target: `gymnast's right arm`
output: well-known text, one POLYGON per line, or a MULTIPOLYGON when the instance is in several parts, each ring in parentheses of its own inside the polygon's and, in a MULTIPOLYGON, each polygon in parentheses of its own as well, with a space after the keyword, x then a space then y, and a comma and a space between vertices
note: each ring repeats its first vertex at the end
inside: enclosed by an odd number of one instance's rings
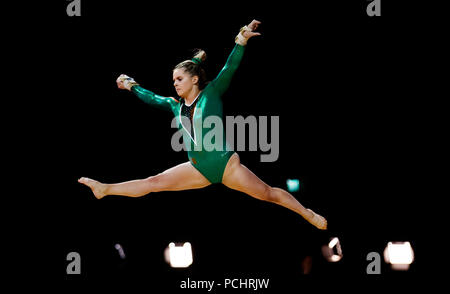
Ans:
POLYGON ((174 105, 180 102, 171 97, 166 97, 158 95, 152 92, 141 87, 138 83, 134 81, 134 79, 127 76, 127 75, 122 74, 118 77, 117 81, 118 88, 128 90, 132 92, 143 101, 148 104, 164 110, 171 111, 174 105))

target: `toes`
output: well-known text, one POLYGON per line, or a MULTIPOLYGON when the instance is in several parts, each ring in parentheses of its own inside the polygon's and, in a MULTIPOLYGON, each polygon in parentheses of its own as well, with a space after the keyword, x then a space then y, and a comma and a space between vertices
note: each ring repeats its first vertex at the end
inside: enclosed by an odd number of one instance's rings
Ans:
POLYGON ((90 180, 91 179, 84 177, 83 177, 79 179, 78 182, 83 184, 88 185, 88 184, 90 180))
POLYGON ((322 226, 322 229, 325 230, 327 229, 327 226, 328 224, 326 219, 324 219, 324 222, 322 226))

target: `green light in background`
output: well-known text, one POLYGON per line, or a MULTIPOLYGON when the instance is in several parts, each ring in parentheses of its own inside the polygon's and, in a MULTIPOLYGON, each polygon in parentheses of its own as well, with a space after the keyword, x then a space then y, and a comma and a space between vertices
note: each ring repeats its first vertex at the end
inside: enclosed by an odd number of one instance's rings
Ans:
POLYGON ((299 191, 300 187, 300 181, 297 179, 287 179, 286 184, 287 184, 287 188, 289 192, 295 192, 299 191))

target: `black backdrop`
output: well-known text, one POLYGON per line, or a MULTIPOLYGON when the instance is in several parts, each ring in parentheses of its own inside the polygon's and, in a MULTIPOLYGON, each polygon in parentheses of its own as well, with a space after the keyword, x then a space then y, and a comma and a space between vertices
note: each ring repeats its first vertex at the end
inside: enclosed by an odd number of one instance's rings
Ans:
POLYGON ((427 144, 423 99, 427 90, 424 80, 428 64, 420 53, 427 36, 408 9, 383 1, 382 17, 367 17, 365 1, 346 1, 242 3, 227 2, 213 3, 194 2, 114 1, 94 3, 82 0, 82 16, 69 18, 65 11, 68 1, 52 7, 52 16, 46 20, 42 33, 31 37, 38 54, 27 56, 34 61, 29 74, 43 72, 50 77, 41 99, 30 101, 29 106, 36 118, 31 137, 35 144, 32 170, 44 178, 38 185, 44 193, 34 192, 30 207, 40 222, 29 238, 29 245, 37 239, 45 245, 49 280, 65 281, 65 290, 95 282, 113 287, 129 283, 149 290, 163 287, 169 291, 178 290, 182 279, 271 278, 270 290, 302 290, 306 285, 320 289, 351 286, 354 281, 364 281, 369 287, 393 281, 412 282, 424 272, 424 243, 419 239, 424 206, 420 203, 432 184, 423 151, 427 144), (259 201, 220 185, 213 185, 201 190, 157 193, 140 198, 110 197, 97 201, 87 188, 77 183, 79 177, 86 176, 105 182, 117 182, 150 176, 187 160, 186 153, 171 150, 171 114, 149 107, 129 92, 117 89, 115 80, 121 72, 133 76, 143 87, 165 96, 174 96, 171 72, 174 65, 190 56, 192 48, 203 48, 208 54, 206 69, 211 79, 220 70, 234 45, 234 38, 240 27, 254 19, 260 20, 262 36, 251 40, 231 86, 223 98, 225 115, 280 116, 280 154, 276 163, 259 162, 260 152, 240 152, 241 161, 270 185, 285 188, 287 178, 300 178, 302 190, 293 193, 302 203, 328 217, 329 231, 319 231, 290 211, 272 204, 259 201), (381 254, 388 241, 411 241, 417 259, 407 273, 396 273, 383 263, 381 276, 366 275, 367 253, 374 251, 381 254), (171 242, 192 242, 195 263, 186 270, 172 270, 163 260, 163 249, 171 242), (345 257, 338 263, 327 263, 319 250, 334 236, 339 237, 345 257), (72 251, 79 252, 82 258, 82 275, 66 275, 66 254, 72 251), (301 263, 308 256, 312 257, 311 274, 303 275, 301 263), (128 256, 121 261, 114 246, 120 243, 128 256), (36 213, 33 204, 46 207, 36 213))

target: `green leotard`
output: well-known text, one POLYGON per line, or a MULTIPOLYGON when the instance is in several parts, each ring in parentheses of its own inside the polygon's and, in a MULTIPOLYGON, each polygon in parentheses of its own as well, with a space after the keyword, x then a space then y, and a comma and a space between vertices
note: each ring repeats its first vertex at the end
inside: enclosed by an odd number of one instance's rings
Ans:
MULTIPOLYGON (((188 153, 189 160, 194 167, 212 183, 221 183, 227 162, 234 152, 227 148, 225 132, 222 129, 222 144, 223 148, 215 148, 213 151, 202 138, 211 130, 203 126, 203 122, 207 117, 214 116, 219 117, 223 122, 223 112, 221 96, 228 88, 234 73, 238 67, 242 59, 245 47, 238 44, 236 44, 229 57, 225 65, 216 78, 207 85, 200 93, 194 102, 195 108, 192 119, 193 123, 193 137, 186 123, 182 124, 181 121, 183 107, 187 107, 182 99, 177 99, 170 97, 164 97, 156 94, 137 85, 132 87, 131 91, 137 95, 140 99, 149 104, 165 110, 172 111, 176 118, 179 130, 183 132, 184 143, 188 153)), ((212 137, 211 144, 215 144, 215 139, 221 139, 212 137)))

